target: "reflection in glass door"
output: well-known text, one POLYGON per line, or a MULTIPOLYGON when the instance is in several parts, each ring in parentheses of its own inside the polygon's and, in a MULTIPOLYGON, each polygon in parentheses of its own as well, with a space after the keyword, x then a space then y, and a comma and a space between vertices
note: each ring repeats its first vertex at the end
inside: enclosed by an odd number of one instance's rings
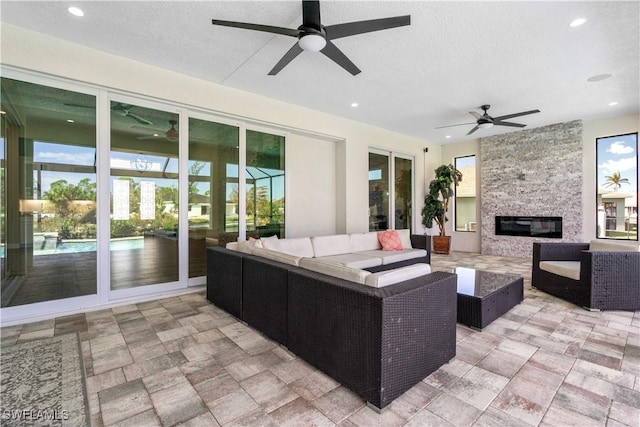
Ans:
POLYGON ((2 308, 96 294, 97 290, 96 259, 96 96, 9 79, 2 78, 2 89, 1 216, 1 294, 2 308))
POLYGON ((110 201, 111 205, 110 218, 111 290, 116 290, 178 281, 178 221, 179 217, 178 192, 178 157, 179 139, 177 114, 145 107, 112 101, 111 108, 110 201))
POLYGON ((206 276, 206 246, 223 246, 229 242, 237 240, 239 223, 238 206, 239 127, 193 118, 189 118, 189 157, 188 168, 189 172, 188 195, 189 253, 189 278, 206 276))
POLYGON ((394 157, 395 192, 394 193, 395 198, 394 203, 395 220, 394 225, 394 229, 410 229, 412 224, 412 201, 413 179, 412 160, 406 158, 394 157))

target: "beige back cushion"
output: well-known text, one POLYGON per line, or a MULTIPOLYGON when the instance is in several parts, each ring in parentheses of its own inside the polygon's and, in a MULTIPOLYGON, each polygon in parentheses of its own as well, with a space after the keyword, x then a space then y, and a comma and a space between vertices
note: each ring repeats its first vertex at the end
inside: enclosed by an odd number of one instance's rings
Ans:
POLYGON ((333 235, 312 237, 311 239, 314 251, 314 256, 319 257, 351 253, 350 236, 347 234, 341 234, 339 235, 333 235))
POLYGON ((308 257, 310 258, 314 256, 314 252, 310 237, 304 237, 300 238, 294 238, 278 239, 279 249, 281 252, 302 257, 308 257))
POLYGON ((637 243, 625 242, 621 242, 606 240, 597 239, 590 242, 589 251, 606 251, 610 252, 614 251, 631 252, 640 252, 640 247, 637 243))

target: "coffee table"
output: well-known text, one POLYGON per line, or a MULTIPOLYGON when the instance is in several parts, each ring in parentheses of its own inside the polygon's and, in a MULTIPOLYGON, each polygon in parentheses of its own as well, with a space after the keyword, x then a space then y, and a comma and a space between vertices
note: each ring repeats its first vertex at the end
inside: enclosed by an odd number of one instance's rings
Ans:
POLYGON ((467 268, 459 267, 451 271, 458 275, 457 284, 457 322, 469 326, 474 329, 480 330, 521 302, 523 298, 523 280, 521 276, 496 273, 467 268))

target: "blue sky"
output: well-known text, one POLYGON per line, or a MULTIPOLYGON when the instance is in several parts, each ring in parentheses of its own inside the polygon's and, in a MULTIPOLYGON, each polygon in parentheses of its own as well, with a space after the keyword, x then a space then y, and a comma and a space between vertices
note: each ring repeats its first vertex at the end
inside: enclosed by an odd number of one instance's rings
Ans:
MULTIPOLYGON (((597 185, 601 190, 606 181, 605 177, 610 175, 614 172, 619 172, 621 177, 629 180, 629 184, 623 184, 617 192, 624 193, 636 193, 638 189, 637 185, 638 181, 637 159, 638 153, 637 134, 630 134, 628 135, 616 136, 597 139, 597 166, 598 173, 597 180, 597 185)), ((610 186, 605 188, 611 190, 610 186)))

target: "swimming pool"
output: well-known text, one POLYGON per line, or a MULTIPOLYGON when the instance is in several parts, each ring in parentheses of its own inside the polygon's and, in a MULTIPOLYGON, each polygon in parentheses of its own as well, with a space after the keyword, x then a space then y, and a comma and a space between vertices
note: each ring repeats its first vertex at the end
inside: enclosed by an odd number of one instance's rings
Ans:
MULTIPOLYGON (((78 240, 74 241, 66 241, 58 242, 54 248, 48 248, 53 245, 46 245, 47 249, 34 249, 34 255, 45 255, 71 253, 86 252, 95 252, 97 247, 96 240, 78 240)), ((144 249, 144 237, 139 237, 137 238, 131 238, 112 240, 110 243, 110 251, 121 250, 144 249)), ((4 247, 0 247, 0 257, 4 257, 4 247)))

